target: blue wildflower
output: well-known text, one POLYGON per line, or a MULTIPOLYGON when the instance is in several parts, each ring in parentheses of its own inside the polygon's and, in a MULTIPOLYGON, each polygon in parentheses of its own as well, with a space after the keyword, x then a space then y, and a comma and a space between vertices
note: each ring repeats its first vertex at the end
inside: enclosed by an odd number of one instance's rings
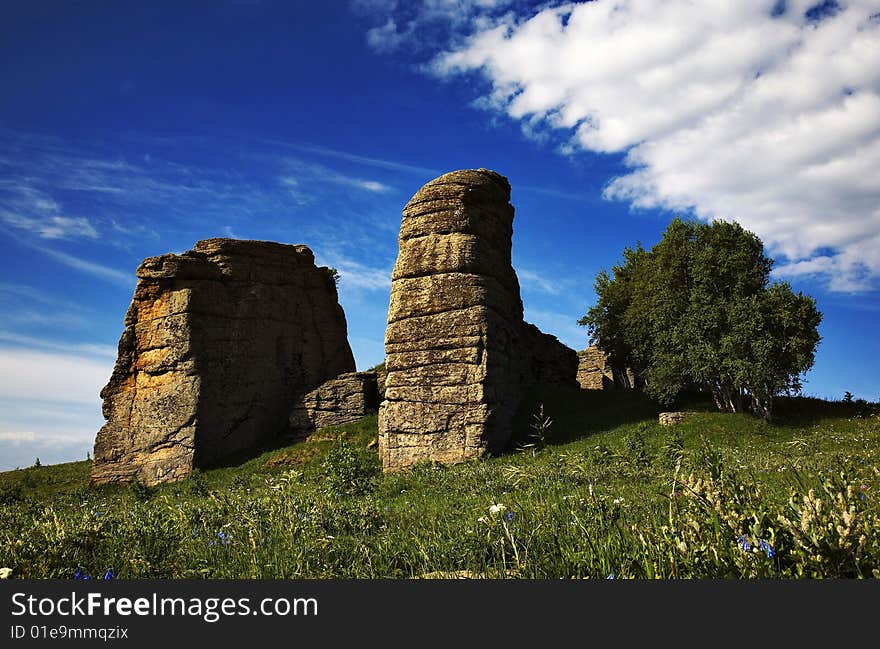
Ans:
POLYGON ((105 580, 110 580, 114 578, 114 574, 112 569, 108 569, 105 574, 103 578, 105 580))
POLYGON ((606 579, 611 580, 612 580, 616 578, 614 573, 609 573, 606 579))
POLYGON ((224 546, 228 545, 231 539, 230 535, 223 531, 218 532, 218 537, 220 541, 224 546))
POLYGON ((82 567, 78 567, 75 572, 73 576, 74 580, 82 580, 86 578, 87 577, 87 573, 82 567))
POLYGON ((766 541, 762 539, 759 544, 760 550, 765 553, 768 558, 772 558, 775 556, 775 552, 771 545, 766 541))
POLYGON ((214 540, 210 540, 208 544, 210 548, 211 547, 214 546, 214 540))
POLYGON ((505 515, 504 517, 507 522, 511 522, 513 520, 514 516, 514 512, 510 511, 508 511, 505 515))
POLYGON ((737 540, 738 545, 743 552, 747 552, 752 548, 746 536, 742 534, 737 540))

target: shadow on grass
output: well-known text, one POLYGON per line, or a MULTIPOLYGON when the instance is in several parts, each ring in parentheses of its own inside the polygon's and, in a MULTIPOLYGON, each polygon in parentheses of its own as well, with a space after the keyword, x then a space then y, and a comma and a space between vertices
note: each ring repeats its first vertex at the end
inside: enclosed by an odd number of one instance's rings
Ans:
POLYGON ((880 404, 858 400, 848 402, 842 401, 827 401, 812 397, 777 397, 774 402, 774 424, 783 426, 804 427, 816 424, 826 419, 863 419, 880 417, 880 404))
POLYGON ((534 421, 533 417, 543 403, 544 415, 554 421, 547 431, 546 440, 549 445, 563 444, 623 425, 645 421, 656 421, 660 406, 640 391, 632 390, 613 390, 603 391, 539 386, 530 389, 524 397, 513 420, 513 435, 508 449, 535 441, 531 437, 534 432, 530 426, 534 421))
POLYGON ((200 469, 210 471, 239 467, 255 460, 268 460, 270 455, 283 450, 290 456, 290 464, 296 464, 298 455, 303 462, 312 459, 316 452, 328 448, 336 437, 343 436, 364 445, 377 435, 377 414, 373 413, 353 422, 337 426, 329 426, 316 431, 312 435, 307 437, 288 434, 281 435, 257 447, 236 452, 200 469))

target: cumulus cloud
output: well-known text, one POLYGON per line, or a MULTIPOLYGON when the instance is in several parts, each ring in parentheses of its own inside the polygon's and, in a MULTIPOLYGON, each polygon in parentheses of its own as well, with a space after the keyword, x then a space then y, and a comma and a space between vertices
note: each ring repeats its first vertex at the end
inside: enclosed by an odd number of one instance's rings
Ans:
POLYGON ((496 9, 470 16, 464 39, 450 39, 429 67, 440 78, 476 72, 489 82, 487 93, 476 103, 520 122, 525 133, 556 137, 563 152, 624 153, 629 172, 608 182, 605 198, 629 201, 634 207, 690 212, 703 219, 733 219, 759 234, 779 261, 778 276, 816 275, 825 279, 832 290, 857 291, 874 287, 880 277, 880 122, 880 0, 825 1, 727 0, 603 0, 500 13, 496 9))

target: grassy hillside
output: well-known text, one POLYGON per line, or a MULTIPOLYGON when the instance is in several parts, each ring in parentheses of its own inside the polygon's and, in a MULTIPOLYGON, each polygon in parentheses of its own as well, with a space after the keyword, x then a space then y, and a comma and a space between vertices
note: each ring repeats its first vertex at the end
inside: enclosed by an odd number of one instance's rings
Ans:
POLYGON ((677 427, 657 426, 658 407, 638 393, 543 390, 531 392, 517 415, 514 447, 501 456, 450 467, 427 464, 382 476, 375 453, 368 448, 377 435, 375 415, 348 426, 321 430, 308 441, 268 448, 155 490, 136 486, 88 487, 88 461, 0 473, 0 567, 11 567, 15 578, 73 578, 75 574, 127 578, 387 578, 470 576, 535 578, 827 577, 880 577, 880 408, 875 404, 781 399, 778 422, 770 425, 748 416, 716 413, 699 400, 685 406, 695 414, 677 427), (547 425, 538 426, 541 404, 547 425))

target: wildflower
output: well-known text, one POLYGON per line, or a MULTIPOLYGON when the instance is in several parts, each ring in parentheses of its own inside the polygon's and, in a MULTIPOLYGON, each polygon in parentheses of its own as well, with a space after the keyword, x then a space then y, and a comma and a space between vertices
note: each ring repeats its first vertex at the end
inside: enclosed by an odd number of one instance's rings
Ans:
POLYGON ((510 511, 508 511, 505 515, 504 517, 506 522, 510 522, 513 520, 514 516, 514 512, 510 511))
POLYGON ((497 504, 493 504, 489 509, 489 513, 494 516, 498 516, 502 514, 507 509, 505 505, 499 503, 497 504))
POLYGON ((737 540, 738 545, 743 552, 747 552, 752 548, 746 536, 742 534, 737 540))
POLYGON ((105 573, 105 574, 103 578, 105 580, 110 580, 114 578, 114 574, 112 569, 108 569, 105 573))
POLYGON ((84 580, 89 578, 88 574, 82 567, 78 567, 75 572, 73 576, 74 580, 84 580))
POLYGON ((9 579, 12 573, 13 572, 11 568, 5 567, 4 568, 0 568, 0 579, 9 579))
POLYGON ((774 550, 770 544, 766 541, 762 539, 759 544, 760 550, 765 553, 768 558, 773 558, 776 554, 774 550))
POLYGON ((218 532, 218 537, 221 543, 225 546, 229 544, 231 539, 230 535, 223 531, 218 532))
POLYGON ((614 573, 609 573, 606 579, 611 580, 612 580, 616 578, 614 573))

